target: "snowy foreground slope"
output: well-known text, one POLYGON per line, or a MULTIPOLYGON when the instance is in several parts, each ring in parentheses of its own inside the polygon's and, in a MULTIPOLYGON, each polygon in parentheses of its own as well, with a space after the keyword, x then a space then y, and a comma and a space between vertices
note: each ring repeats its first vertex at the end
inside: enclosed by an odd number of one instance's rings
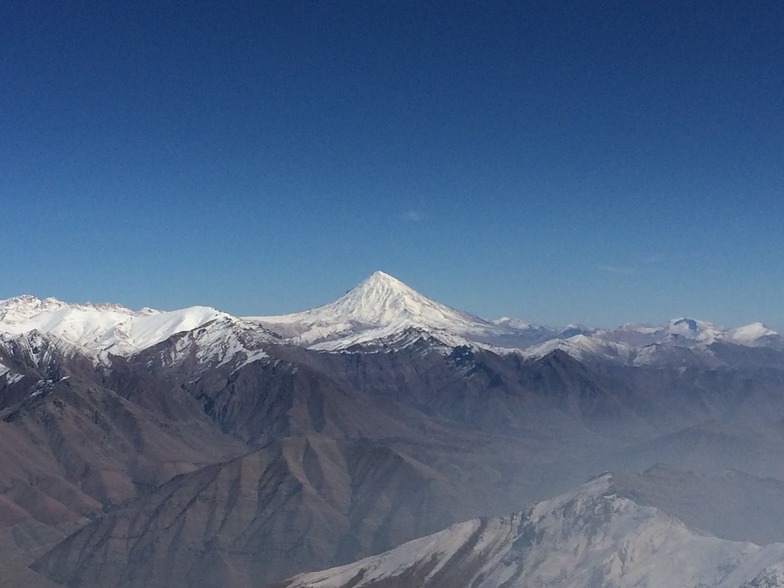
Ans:
POLYGON ((626 497, 609 473, 587 483, 574 492, 541 502, 527 510, 510 516, 474 520, 454 525, 444 531, 412 541, 390 551, 348 565, 314 573, 303 574, 274 586, 281 588, 343 588, 380 587, 391 588, 422 587, 523 588, 544 587, 583 588, 591 586, 611 588, 639 587, 656 588, 688 587, 755 588, 784 586, 784 543, 774 543, 765 546, 719 539, 687 527, 677 519, 654 507, 641 505, 626 497))

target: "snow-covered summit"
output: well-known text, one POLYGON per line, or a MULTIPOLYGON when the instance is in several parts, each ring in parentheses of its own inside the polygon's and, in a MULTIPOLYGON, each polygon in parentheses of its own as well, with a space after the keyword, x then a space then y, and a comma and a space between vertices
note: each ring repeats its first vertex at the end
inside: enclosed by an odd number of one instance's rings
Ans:
POLYGON ((287 342, 319 350, 338 351, 349 349, 389 349, 404 346, 416 340, 416 332, 424 339, 440 341, 446 347, 470 345, 514 352, 521 351, 524 356, 538 358, 559 348, 580 360, 607 360, 638 365, 661 361, 663 349, 679 353, 692 348, 711 362, 709 346, 720 342, 751 347, 768 347, 784 349, 784 342, 779 334, 758 323, 734 329, 729 329, 707 322, 684 317, 673 319, 662 325, 627 324, 615 329, 593 329, 577 324, 558 329, 539 326, 515 318, 505 317, 492 321, 452 308, 425 296, 388 274, 377 271, 341 297, 321 307, 286 315, 247 317, 277 333, 287 342))
POLYGON ((715 342, 722 341, 749 346, 754 346, 768 341, 772 338, 779 337, 779 333, 769 328, 760 322, 756 322, 736 328, 726 328, 713 323, 686 317, 672 319, 662 326, 635 324, 627 324, 613 330, 604 330, 598 333, 603 339, 612 338, 634 341, 641 344, 661 343, 666 341, 679 342, 682 346, 690 343, 700 343, 708 345, 715 342))
POLYGON ((52 297, 41 299, 33 295, 25 294, 0 301, 0 324, 21 324, 43 314, 50 313, 64 309, 73 309, 103 311, 109 311, 127 315, 142 314, 154 314, 158 312, 151 309, 146 309, 136 312, 117 304, 104 303, 98 304, 93 303, 75 304, 64 302, 52 297))
POLYGON ((457 326, 468 329, 477 327, 484 328, 492 326, 489 322, 470 314, 450 308, 425 296, 393 277, 381 271, 377 271, 335 301, 318 308, 279 317, 266 317, 270 319, 286 319, 279 322, 297 322, 311 318, 323 320, 352 322, 370 326, 383 326, 402 321, 418 322, 427 325, 453 328, 457 326))
POLYGON ((221 318, 225 320, 236 321, 234 317, 210 307, 196 306, 174 311, 159 311, 147 308, 137 312, 115 304, 69 304, 50 297, 42 300, 33 296, 25 295, 0 301, 0 332, 10 336, 19 335, 35 331, 51 334, 64 341, 79 348, 85 353, 99 361, 105 361, 109 355, 130 355, 167 339, 176 333, 193 330, 221 318))
POLYGON ((761 322, 756 322, 730 330, 727 337, 732 341, 741 344, 749 345, 753 346, 765 341, 779 336, 779 333, 769 328, 761 322))
POLYGON ((600 337, 578 334, 570 337, 549 339, 543 343, 527 347, 523 352, 526 357, 541 358, 557 350, 563 351, 580 361, 592 358, 600 358, 627 363, 633 355, 633 347, 621 341, 604 340, 600 337))
POLYGON ((723 337, 725 330, 714 324, 685 317, 670 320, 664 330, 666 336, 673 337, 679 337, 707 343, 711 343, 723 337))
POLYGON ((732 364, 746 357, 745 352, 732 349, 736 347, 767 348, 775 352, 784 351, 784 340, 779 333, 758 322, 735 328, 727 328, 708 322, 685 317, 672 319, 663 325, 654 325, 630 323, 614 329, 604 329, 569 337, 566 331, 541 343, 523 349, 523 354, 532 357, 540 357, 559 348, 579 360, 607 360, 635 365, 702 365, 709 367, 732 364))
POLYGON ((433 300, 386 273, 377 271, 339 298, 320 307, 286 315, 237 318, 210 307, 198 306, 172 311, 161 311, 147 308, 137 311, 115 304, 71 304, 52 298, 40 299, 28 294, 0 301, 0 334, 14 336, 35 330, 53 335, 84 350, 99 361, 104 361, 111 355, 130 355, 167 339, 174 334, 213 324, 211 337, 222 340, 233 329, 260 331, 252 339, 272 341, 267 329, 278 335, 277 341, 325 351, 388 351, 426 341, 446 349, 467 345, 539 358, 559 349, 582 361, 610 361, 632 365, 680 365, 701 363, 707 366, 733 365, 749 355, 737 346, 770 349, 764 360, 770 364, 778 361, 775 353, 784 353, 784 337, 759 322, 736 328, 726 328, 707 322, 685 317, 673 319, 662 325, 627 324, 615 329, 590 329, 581 325, 571 325, 558 330, 507 317, 490 321, 433 300))
POLYGON ((473 315, 450 308, 421 294, 395 278, 378 270, 343 296, 318 310, 349 320, 371 325, 386 325, 403 320, 421 322, 430 326, 473 328, 489 326, 488 322, 473 315))
POLYGON ((516 329, 520 330, 525 329, 536 328, 535 326, 523 320, 517 318, 504 316, 498 319, 492 321, 495 325, 512 329, 516 329))
POLYGON ((472 314, 457 310, 426 297, 395 278, 381 271, 377 271, 338 299, 318 308, 281 316, 248 317, 291 339, 296 343, 323 348, 326 342, 330 342, 329 349, 337 349, 387 337, 393 332, 400 332, 413 328, 429 333, 438 333, 461 336, 472 334, 490 334, 498 330, 497 326, 472 314))

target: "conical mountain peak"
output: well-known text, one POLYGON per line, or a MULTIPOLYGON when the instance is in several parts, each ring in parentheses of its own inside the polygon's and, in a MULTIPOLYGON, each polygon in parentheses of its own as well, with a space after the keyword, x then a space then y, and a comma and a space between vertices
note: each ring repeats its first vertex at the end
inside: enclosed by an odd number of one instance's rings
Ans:
POLYGON ((378 270, 371 275, 340 298, 332 303, 340 306, 341 314, 347 311, 352 315, 353 320, 372 323, 385 323, 391 319, 390 312, 396 315, 401 313, 416 314, 422 305, 437 304, 392 276, 378 270))
POLYGON ((381 271, 376 271, 351 290, 351 291, 360 289, 366 291, 381 291, 390 294, 418 294, 414 290, 401 281, 390 275, 381 271))
POLYGON ((444 305, 421 294, 395 278, 381 271, 377 271, 341 297, 316 311, 325 311, 344 320, 369 325, 387 325, 399 322, 412 322, 422 326, 441 327, 452 327, 467 320, 474 321, 482 320, 444 305))
POLYGON ((285 337, 291 337, 297 343, 310 345, 332 341, 345 341, 347 345, 401 333, 410 328, 431 332, 461 336, 468 333, 482 333, 493 330, 495 326, 480 318, 465 312, 459 311, 427 297, 385 272, 376 271, 342 296, 326 305, 299 313, 273 317, 257 317, 253 318, 285 337))
POLYGON ((389 274, 378 269, 365 279, 364 282, 390 282, 394 283, 403 284, 401 281, 395 278, 389 274))

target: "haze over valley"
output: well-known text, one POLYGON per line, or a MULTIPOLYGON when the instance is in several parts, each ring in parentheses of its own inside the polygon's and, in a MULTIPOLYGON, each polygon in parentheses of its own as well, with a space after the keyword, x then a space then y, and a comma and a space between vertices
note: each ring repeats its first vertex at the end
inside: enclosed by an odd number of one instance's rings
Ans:
POLYGON ((6 457, 2 462, 3 574, 18 586, 269 586, 455 586, 456 578, 471 577, 481 586, 586 585, 587 577, 611 586, 715 583, 722 586, 783 585, 784 496, 784 338, 760 323, 729 328, 686 317, 657 326, 627 325, 611 330, 542 327, 517 319, 487 320, 444 305, 377 271, 341 297, 321 307, 291 315, 238 317, 204 306, 164 312, 21 296, 0 302, 0 432, 6 457), (562 508, 578 498, 582 506, 551 515, 574 526, 568 537, 553 534, 552 523, 525 513, 562 508), (668 560, 673 549, 701 562, 683 577, 668 560), (348 568, 282 581, 295 574, 349 564, 348 568), (381 561, 351 562, 392 549, 381 561))
POLYGON ((784 3, 775 0, 688 2, 533 0, 287 0, 156 2, 60 2, 0 1, 0 252, 0 586, 17 588, 784 588, 784 196, 784 75, 784 3))

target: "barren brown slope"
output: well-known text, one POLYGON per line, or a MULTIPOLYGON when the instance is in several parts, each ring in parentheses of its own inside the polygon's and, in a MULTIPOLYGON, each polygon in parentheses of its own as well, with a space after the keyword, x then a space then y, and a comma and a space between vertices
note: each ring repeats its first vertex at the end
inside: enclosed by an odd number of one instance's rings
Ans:
MULTIPOLYGON (((689 382, 676 370, 652 370, 639 382, 626 372, 602 371, 557 352, 535 362, 461 347, 449 353, 425 343, 370 353, 318 353, 284 345, 268 347, 266 356, 247 365, 200 365, 192 353, 183 361, 171 362, 188 337, 183 334, 129 359, 119 359, 97 382, 75 377, 55 383, 62 396, 43 394, 24 400, 43 415, 63 400, 67 409, 52 416, 53 430, 87 430, 91 439, 102 433, 94 419, 110 415, 118 455, 92 455, 84 439, 64 453, 67 472, 94 462, 103 469, 124 471, 141 495, 81 530, 40 559, 36 568, 74 586, 167 586, 171 585, 242 586, 312 568, 334 565, 459 520, 510 511, 531 500, 544 498, 615 464, 632 446, 732 409, 745 399, 774 402, 778 379, 772 377, 763 394, 747 394, 755 386, 728 373, 701 372, 689 382), (168 463, 195 465, 194 459, 221 461, 157 487, 156 467, 168 463), (226 461, 215 453, 226 449, 226 439, 250 455, 226 461), (735 383, 731 395, 713 384, 735 383), (661 387, 672 378, 683 383, 677 388, 661 387), (61 392, 70 381, 74 398, 61 392)), ((15 428, 27 438, 39 438, 40 426, 15 428)), ((660 453, 645 454, 645 466, 659 460, 660 453)))
POLYGON ((34 585, 37 581, 26 565, 107 507, 135 496, 138 491, 157 485, 177 474, 243 453, 244 445, 221 431, 202 413, 188 395, 180 393, 196 409, 176 420, 143 408, 103 385, 92 363, 79 353, 45 337, 33 334, 2 345, 3 361, 15 374, 13 379, 4 378, 0 391, 4 407, 0 411, 0 525, 0 572, 6 585, 34 585))
POLYGON ((243 457, 177 477, 148 495, 106 514, 73 535, 35 563, 35 569, 60 582, 86 587, 109 586, 255 586, 306 569, 316 569, 390 547, 402 541, 433 531, 452 518, 451 506, 460 502, 457 492, 442 475, 411 457, 370 441, 339 441, 311 433, 302 437, 288 438, 243 457))

